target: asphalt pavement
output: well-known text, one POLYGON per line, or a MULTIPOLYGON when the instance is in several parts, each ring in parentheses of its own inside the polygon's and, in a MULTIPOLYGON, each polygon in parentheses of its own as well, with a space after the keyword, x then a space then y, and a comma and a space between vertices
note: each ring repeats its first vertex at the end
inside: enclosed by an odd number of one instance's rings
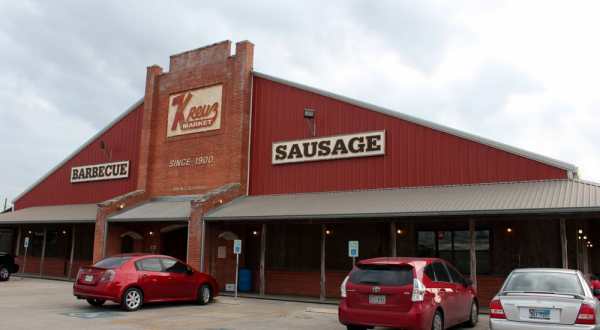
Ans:
MULTIPOLYGON (((185 329, 229 330, 234 329, 254 330, 265 329, 302 329, 313 330, 346 329, 338 323, 336 306, 245 298, 218 297, 213 304, 202 306, 187 303, 146 305, 136 312, 122 312, 115 303, 108 303, 100 308, 91 307, 87 303, 72 296, 72 283, 60 281, 13 277, 9 282, 0 282, 0 328, 13 329, 33 330, 38 329, 80 330, 113 329, 133 330, 146 329, 151 330, 166 329, 170 330, 185 329)), ((487 317, 483 315, 477 330, 487 329, 487 317)))

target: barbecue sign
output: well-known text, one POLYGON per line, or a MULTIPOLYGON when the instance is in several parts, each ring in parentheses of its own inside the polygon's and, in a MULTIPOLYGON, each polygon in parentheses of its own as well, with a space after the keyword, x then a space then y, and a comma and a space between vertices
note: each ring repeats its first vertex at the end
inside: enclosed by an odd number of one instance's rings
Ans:
POLYGON ((72 167, 71 172, 70 182, 73 183, 118 179, 127 178, 129 175, 129 161, 116 162, 72 167))
POLYGON ((167 137, 172 137, 187 134, 216 130, 220 128, 221 124, 222 85, 216 85, 171 95, 169 101, 167 131, 167 137))
POLYGON ((377 156, 385 154, 385 131, 374 131, 361 133, 290 141, 278 142, 272 144, 272 164, 278 164, 304 162, 359 157, 377 156))

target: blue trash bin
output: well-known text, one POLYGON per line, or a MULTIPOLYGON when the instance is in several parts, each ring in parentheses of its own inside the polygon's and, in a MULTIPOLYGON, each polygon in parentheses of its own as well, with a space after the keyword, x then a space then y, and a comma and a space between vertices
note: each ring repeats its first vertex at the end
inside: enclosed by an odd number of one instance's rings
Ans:
POLYGON ((240 268, 239 273, 239 277, 238 290, 241 292, 250 292, 252 288, 252 273, 250 269, 246 268, 240 268))

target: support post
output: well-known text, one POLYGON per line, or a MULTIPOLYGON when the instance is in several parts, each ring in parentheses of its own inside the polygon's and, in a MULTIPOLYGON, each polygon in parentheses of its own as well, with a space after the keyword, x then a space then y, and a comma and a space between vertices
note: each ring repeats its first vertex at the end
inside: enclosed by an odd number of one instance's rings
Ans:
POLYGON ((326 297, 326 269, 325 265, 326 255, 326 227, 323 223, 321 226, 321 259, 320 272, 321 270, 320 279, 320 301, 324 301, 326 297))
POLYGON ((21 239, 22 235, 22 226, 20 225, 18 226, 17 241, 15 249, 15 256, 19 256, 20 254, 21 239))
POLYGON ((393 220, 390 224, 390 252, 392 257, 396 257, 397 255, 397 223, 393 220))
POLYGON ((264 222, 261 229, 260 256, 260 261, 259 278, 260 282, 259 287, 259 292, 260 296, 265 296, 265 277, 266 255, 266 248, 267 230, 267 226, 264 222))
POLYGON ((235 299, 239 298, 238 297, 238 289, 239 281, 238 283, 239 273, 239 254, 236 253, 236 260, 235 279, 235 299))
POLYGON ((560 218, 560 238, 561 244, 562 262, 562 266, 565 270, 569 268, 568 261, 568 252, 567 239, 566 226, 566 222, 564 218, 560 218))
MULTIPOLYGON (((201 220, 200 247, 200 267, 199 267, 201 272, 205 272, 205 266, 206 244, 206 222, 203 217, 201 220)), ((189 242, 190 224, 191 220, 192 219, 188 220, 188 250, 187 254, 188 254, 187 258, 189 259, 190 250, 189 252, 190 246, 189 242)))
POLYGON ((583 267, 582 271, 584 275, 586 275, 590 274, 590 270, 589 255, 588 251, 589 249, 584 241, 583 240, 581 244, 582 246, 582 257, 583 267))
POLYGON ((75 230, 76 226, 74 225, 72 225, 71 245, 70 258, 67 278, 71 278, 72 274, 72 270, 74 258, 75 243, 76 233, 75 234, 76 228, 75 230))
POLYGON ((44 267, 45 257, 46 248, 47 238, 47 227, 44 227, 43 234, 43 240, 41 257, 40 264, 40 276, 42 276, 44 267))
POLYGON ((103 234, 102 251, 100 259, 102 259, 106 257, 107 243, 109 226, 108 219, 106 218, 104 219, 103 228, 104 226, 103 234))
POLYGON ((469 225, 470 247, 470 275, 473 287, 477 288, 477 266, 476 243, 475 219, 471 218, 469 221, 469 225))

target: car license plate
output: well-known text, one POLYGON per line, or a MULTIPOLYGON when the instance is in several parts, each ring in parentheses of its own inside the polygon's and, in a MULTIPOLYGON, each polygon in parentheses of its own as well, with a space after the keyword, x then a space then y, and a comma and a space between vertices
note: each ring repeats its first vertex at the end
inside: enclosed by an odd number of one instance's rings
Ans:
POLYGON ((85 282, 92 282, 94 277, 92 276, 94 275, 86 275, 84 279, 85 282))
POLYGON ((550 309, 544 308, 543 309, 539 308, 530 308, 529 311, 529 317, 530 319, 541 320, 550 320, 551 318, 551 313, 550 309))
POLYGON ((384 295, 369 295, 369 304, 375 304, 382 305, 386 303, 386 296, 384 295))

